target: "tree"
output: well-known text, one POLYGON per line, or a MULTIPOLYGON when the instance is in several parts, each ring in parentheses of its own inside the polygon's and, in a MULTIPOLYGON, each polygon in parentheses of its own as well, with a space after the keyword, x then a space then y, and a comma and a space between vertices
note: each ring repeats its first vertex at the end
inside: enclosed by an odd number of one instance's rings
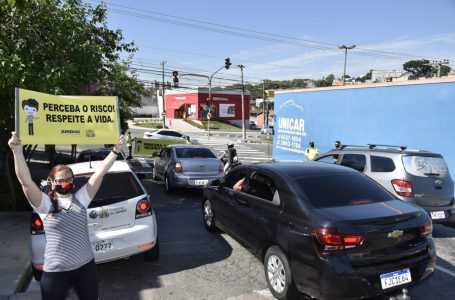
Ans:
MULTIPOLYGON (((125 43, 121 30, 112 30, 107 27, 106 15, 107 11, 103 4, 94 7, 79 0, 20 0, 0 0, 0 99, 2 106, 0 113, 0 170, 9 170, 9 153, 6 143, 14 126, 14 88, 18 87, 53 94, 84 95, 119 95, 122 130, 126 130, 126 120, 132 116, 131 107, 140 106, 140 97, 144 92, 144 86, 138 82, 136 74, 129 68, 131 56, 125 61, 120 60, 120 53, 134 53, 137 49, 133 43, 125 43)), ((13 191, 9 183, 9 189, 5 189, 5 182, 11 182, 10 172, 4 172, 0 182, 0 199, 10 199, 13 191)), ((0 204, 0 209, 6 208, 0 204)))
POLYGON ((430 65, 428 60, 423 59, 421 60, 411 60, 403 64, 403 69, 408 72, 412 73, 412 77, 416 79, 422 77, 430 77, 433 73, 434 75, 434 70, 435 68, 430 65))
POLYGON ((371 70, 363 76, 356 79, 359 81, 364 82, 367 80, 371 80, 372 76, 372 70, 371 70))

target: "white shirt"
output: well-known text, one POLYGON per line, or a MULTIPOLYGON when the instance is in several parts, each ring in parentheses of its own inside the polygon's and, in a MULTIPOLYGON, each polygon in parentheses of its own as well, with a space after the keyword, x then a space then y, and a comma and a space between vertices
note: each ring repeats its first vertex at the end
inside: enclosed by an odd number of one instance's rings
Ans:
MULTIPOLYGON (((48 215, 51 208, 52 204, 50 197, 42 191, 42 197, 40 206, 36 207, 32 205, 42 220, 48 215)), ((92 199, 88 194, 86 184, 76 192, 75 196, 82 205, 87 208, 90 203, 92 199)), ((58 206, 65 210, 69 209, 72 202, 73 195, 70 193, 69 197, 61 198, 57 198, 58 202, 58 206)))

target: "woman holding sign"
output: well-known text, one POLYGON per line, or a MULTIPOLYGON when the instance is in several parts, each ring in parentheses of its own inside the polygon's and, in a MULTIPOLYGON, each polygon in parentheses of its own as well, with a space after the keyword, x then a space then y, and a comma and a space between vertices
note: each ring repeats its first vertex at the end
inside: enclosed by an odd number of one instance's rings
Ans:
POLYGON ((48 194, 43 193, 33 181, 24 157, 21 143, 14 131, 8 143, 14 155, 15 169, 18 179, 22 186, 25 195, 31 205, 39 214, 43 222, 46 233, 46 241, 45 258, 41 283, 41 291, 43 300, 54 299, 65 299, 66 294, 70 287, 74 287, 79 299, 98 299, 98 283, 97 274, 93 251, 90 243, 87 225, 87 208, 100 187, 104 176, 113 164, 123 147, 124 141, 123 136, 120 136, 118 144, 114 146, 111 153, 105 158, 102 164, 89 179, 87 183, 74 194, 73 189, 73 183, 74 177, 71 169, 64 165, 58 165, 53 167, 47 179, 49 190, 48 194))

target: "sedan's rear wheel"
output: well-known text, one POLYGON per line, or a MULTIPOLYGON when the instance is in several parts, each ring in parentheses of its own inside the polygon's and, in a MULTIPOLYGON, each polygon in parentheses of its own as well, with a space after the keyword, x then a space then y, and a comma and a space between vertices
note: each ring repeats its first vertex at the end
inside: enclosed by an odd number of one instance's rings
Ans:
POLYGON ((215 223, 214 224, 215 218, 214 213, 212 208, 210 200, 206 199, 203 204, 202 211, 203 209, 203 215, 205 228, 209 231, 212 232, 216 230, 215 223))
POLYGON ((267 283, 270 290, 274 296, 278 299, 294 299, 297 295, 297 291, 292 281, 291 271, 288 260, 286 256, 281 250, 278 246, 271 246, 267 251, 264 260, 264 270, 267 283))
POLYGON ((165 189, 166 193, 170 194, 172 191, 172 186, 170 181, 167 175, 165 175, 164 180, 165 185, 165 189))

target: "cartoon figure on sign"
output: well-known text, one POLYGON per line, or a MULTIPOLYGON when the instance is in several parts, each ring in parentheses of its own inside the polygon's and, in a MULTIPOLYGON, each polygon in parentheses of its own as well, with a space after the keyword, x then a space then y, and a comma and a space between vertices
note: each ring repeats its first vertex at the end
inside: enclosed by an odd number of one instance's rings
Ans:
POLYGON ((26 121, 24 122, 28 123, 28 129, 29 135, 34 135, 33 125, 33 121, 34 119, 38 119, 35 115, 39 108, 39 104, 37 100, 30 98, 22 101, 22 107, 26 115, 26 121))

